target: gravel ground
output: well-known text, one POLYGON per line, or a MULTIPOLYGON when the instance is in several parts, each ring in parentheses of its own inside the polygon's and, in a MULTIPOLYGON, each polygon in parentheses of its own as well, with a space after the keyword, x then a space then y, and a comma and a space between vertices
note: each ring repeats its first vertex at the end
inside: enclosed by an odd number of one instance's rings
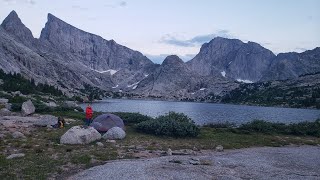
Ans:
POLYGON ((179 179, 183 180, 190 179, 221 179, 225 180, 234 179, 301 179, 320 179, 320 147, 314 146, 292 146, 288 147, 271 147, 253 148, 234 150, 228 150, 224 152, 206 152, 205 155, 197 156, 168 156, 150 159, 134 160, 122 160, 109 162, 104 165, 94 167, 79 173, 69 178, 71 180, 112 179, 132 180, 137 179, 147 180, 160 179, 179 179), (189 163, 192 158, 197 161, 207 165, 193 165, 189 163))

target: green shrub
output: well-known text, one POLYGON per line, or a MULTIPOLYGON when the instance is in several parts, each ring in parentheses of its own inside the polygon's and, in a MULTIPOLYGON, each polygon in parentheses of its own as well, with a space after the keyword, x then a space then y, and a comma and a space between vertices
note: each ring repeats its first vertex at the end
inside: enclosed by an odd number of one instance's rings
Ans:
POLYGON ((255 120, 251 122, 242 125, 238 128, 237 129, 241 131, 238 131, 242 133, 255 132, 269 134, 283 134, 294 135, 313 136, 320 137, 320 119, 317 120, 313 122, 302 122, 294 124, 294 123, 287 125, 283 123, 276 123, 268 122, 260 120, 255 120))
POLYGON ((138 124, 136 126, 137 131, 141 132, 155 135, 160 136, 184 137, 195 137, 199 134, 200 130, 189 117, 181 113, 169 112, 170 113, 156 118, 156 119, 145 121, 138 124))
POLYGON ((277 132, 281 131, 279 132, 285 131, 286 127, 286 125, 282 123, 276 123, 268 122, 261 120, 252 120, 254 121, 244 124, 243 124, 238 128, 241 130, 247 131, 250 132, 255 132, 271 134, 277 132))
POLYGON ((291 124, 287 126, 289 126, 289 130, 290 134, 297 135, 306 135, 320 137, 320 119, 319 119, 314 122, 303 122, 296 124, 291 124))
POLYGON ((221 122, 213 123, 205 124, 204 127, 217 128, 233 128, 237 126, 233 123, 231 123, 227 121, 225 122, 221 122))
POLYGON ((14 96, 8 99, 9 101, 9 103, 21 103, 21 104, 29 99, 26 98, 21 96, 15 95, 17 96, 14 96))
POLYGON ((120 112, 113 112, 115 113, 111 113, 116 115, 118 116, 123 120, 126 125, 132 125, 137 124, 144 121, 152 120, 153 118, 149 116, 140 114, 141 113, 136 113, 120 112))
POLYGON ((16 112, 21 111, 22 103, 12 103, 11 108, 12 111, 16 112))

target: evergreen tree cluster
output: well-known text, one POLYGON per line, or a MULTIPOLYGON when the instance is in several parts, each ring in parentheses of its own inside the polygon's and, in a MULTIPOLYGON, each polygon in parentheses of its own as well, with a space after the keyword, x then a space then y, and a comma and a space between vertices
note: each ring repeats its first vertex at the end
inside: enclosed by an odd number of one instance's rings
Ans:
POLYGON ((4 83, 0 84, 0 90, 6 91, 10 92, 19 91, 23 94, 43 94, 41 93, 50 94, 56 96, 61 96, 64 94, 60 90, 53 86, 48 85, 46 84, 42 84, 40 83, 36 85, 33 79, 29 80, 25 79, 21 74, 16 73, 10 74, 6 74, 1 68, 0 70, 0 80, 1 78, 3 82, 4 83))

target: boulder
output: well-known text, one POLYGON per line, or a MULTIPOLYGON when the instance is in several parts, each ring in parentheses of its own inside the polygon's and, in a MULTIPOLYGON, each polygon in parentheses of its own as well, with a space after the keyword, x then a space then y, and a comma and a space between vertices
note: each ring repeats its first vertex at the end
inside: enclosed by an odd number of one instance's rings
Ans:
POLYGON ((43 127, 51 126, 57 124, 58 120, 58 118, 54 116, 50 115, 42 115, 44 116, 40 116, 39 120, 33 122, 35 123, 32 123, 36 126, 43 127))
POLYGON ((191 158, 191 160, 189 160, 189 163, 193 165, 200 165, 201 163, 199 158, 191 158))
POLYGON ((215 150, 216 148, 216 151, 221 152, 223 151, 223 146, 221 145, 217 145, 219 146, 216 146, 215 150))
POLYGON ((26 138, 24 134, 18 131, 17 131, 13 133, 12 132, 12 137, 16 139, 25 138, 26 138))
POLYGON ((70 108, 78 107, 78 104, 74 101, 65 101, 63 105, 64 106, 70 108))
POLYGON ((124 139, 126 135, 125 131, 122 128, 118 127, 114 127, 110 129, 102 136, 102 138, 107 139, 124 139))
POLYGON ((0 98, 0 104, 4 104, 8 103, 8 99, 2 98, 0 98))
POLYGON ((101 139, 101 134, 96 130, 92 127, 87 127, 75 126, 71 128, 62 136, 61 135, 60 142, 62 144, 87 144, 97 140, 101 139))
POLYGON ((22 111, 23 115, 29 115, 35 112, 35 107, 32 102, 33 101, 29 100, 25 102, 22 104, 22 111))
POLYGON ((0 111, 0 116, 7 116, 11 114, 11 110, 10 112, 7 108, 2 108, 0 111))
POLYGON ((12 154, 7 157, 6 158, 6 159, 10 159, 23 157, 26 155, 24 153, 20 153, 18 154, 12 154))
POLYGON ((99 142, 97 142, 96 145, 100 147, 103 147, 105 145, 103 143, 99 142))
POLYGON ((10 103, 6 103, 5 106, 5 108, 11 111, 12 109, 12 104, 10 103))
POLYGON ((57 104, 55 102, 51 101, 47 103, 45 103, 46 106, 51 107, 57 107, 57 104))
POLYGON ((109 140, 109 139, 105 141, 108 143, 116 143, 116 141, 114 140, 109 140))

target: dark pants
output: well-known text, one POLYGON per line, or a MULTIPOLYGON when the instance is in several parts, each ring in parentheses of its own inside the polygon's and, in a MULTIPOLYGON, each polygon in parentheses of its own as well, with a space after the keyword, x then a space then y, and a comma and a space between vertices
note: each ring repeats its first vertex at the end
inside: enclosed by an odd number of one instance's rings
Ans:
POLYGON ((90 118, 91 119, 87 119, 86 118, 85 123, 88 127, 92 122, 92 119, 90 118))

